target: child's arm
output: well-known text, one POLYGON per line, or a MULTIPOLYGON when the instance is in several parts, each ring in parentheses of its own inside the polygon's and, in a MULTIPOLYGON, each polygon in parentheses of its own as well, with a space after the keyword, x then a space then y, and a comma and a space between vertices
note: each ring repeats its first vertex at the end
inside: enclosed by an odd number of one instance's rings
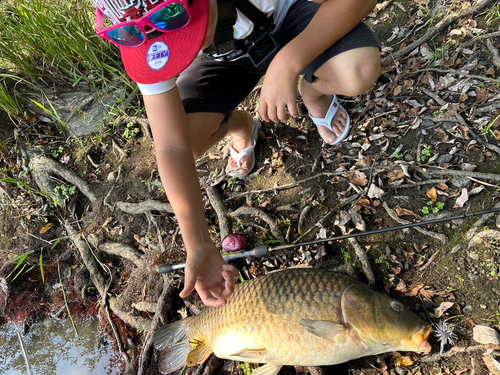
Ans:
POLYGON ((199 182, 191 149, 188 121, 176 87, 171 90, 157 95, 144 95, 144 100, 155 144, 155 149, 159 171, 165 191, 174 210, 186 248, 187 254, 185 273, 185 286, 180 295, 183 299, 195 289, 205 304, 211 306, 223 305, 234 290, 234 278, 238 276, 236 269, 225 262, 222 258, 219 251, 213 244, 209 235, 203 207, 199 182))
POLYGON ((376 4, 377 0, 324 0, 316 14, 306 28, 295 38, 282 48, 272 61, 267 71, 261 92, 259 107, 259 113, 265 121, 271 120, 275 122, 286 121, 289 117, 286 111, 287 107, 292 117, 297 117, 296 96, 298 78, 303 69, 314 59, 353 29, 372 11, 376 4))

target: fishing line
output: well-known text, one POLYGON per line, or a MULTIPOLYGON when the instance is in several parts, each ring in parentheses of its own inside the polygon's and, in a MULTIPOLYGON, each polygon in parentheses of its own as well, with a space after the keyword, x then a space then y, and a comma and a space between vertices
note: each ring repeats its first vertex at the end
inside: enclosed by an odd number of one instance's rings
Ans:
MULTIPOLYGON (((434 224, 450 221, 500 212, 500 207, 487 210, 475 212, 469 211, 469 209, 464 213, 460 215, 422 221, 403 225, 364 232, 353 233, 345 235, 305 242, 294 244, 281 245, 273 247, 262 245, 258 246, 251 250, 242 252, 222 254, 223 258, 227 261, 240 258, 245 258, 253 256, 258 257, 268 257, 270 252, 295 248, 303 246, 320 244, 328 242, 373 235, 383 233, 434 224)), ((157 272, 164 274, 186 267, 184 263, 180 264, 162 264, 157 267, 157 272)))

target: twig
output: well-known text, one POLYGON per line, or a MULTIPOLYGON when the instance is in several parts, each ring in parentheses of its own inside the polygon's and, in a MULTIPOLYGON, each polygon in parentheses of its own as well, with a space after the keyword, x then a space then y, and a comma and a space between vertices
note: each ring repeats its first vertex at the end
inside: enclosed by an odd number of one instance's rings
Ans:
POLYGON ((304 232, 303 224, 304 224, 305 217, 310 209, 311 206, 310 205, 306 205, 302 210, 299 217, 298 226, 298 231, 299 235, 303 234, 304 232))
POLYGON ((425 175, 432 176, 450 176, 471 177, 479 179, 498 181, 500 182, 500 175, 487 173, 467 171, 444 169, 434 166, 427 166, 423 167, 414 165, 410 165, 409 168, 411 170, 417 171, 425 175))
POLYGON ((357 194, 347 199, 336 206, 329 212, 324 216, 314 225, 309 228, 306 232, 296 239, 293 243, 297 243, 303 238, 313 231, 313 230, 319 226, 319 224, 320 224, 331 216, 335 214, 343 207, 347 205, 348 205, 354 201, 359 199, 361 196, 361 194, 357 194))
POLYGON ((429 180, 411 183, 412 184, 392 185, 383 185, 379 186, 379 188, 384 189, 395 189, 393 190, 408 188, 413 188, 417 186, 430 185, 438 184, 439 183, 444 182, 447 180, 445 179, 431 179, 433 180, 429 180))
POLYGON ((19 341, 21 349, 21 352, 24 358, 26 367, 28 374, 28 375, 32 375, 31 369, 29 361, 24 345, 21 335, 21 334, 17 328, 16 326, 16 331, 19 341))
POLYGON ((470 74, 464 71, 458 70, 447 69, 433 68, 426 68, 422 69, 413 71, 404 72, 403 75, 412 75, 431 72, 434 72, 446 74, 454 74, 452 75, 458 74, 459 76, 463 76, 469 78, 476 79, 484 81, 487 81, 498 84, 500 80, 497 78, 491 78, 484 76, 470 74))
POLYGON ((392 56, 389 56, 383 59, 382 63, 386 63, 392 59, 396 59, 402 56, 406 55, 414 50, 424 43, 431 39, 443 29, 460 18, 468 16, 469 14, 476 13, 489 4, 497 0, 479 0, 475 6, 471 7, 467 7, 460 12, 456 12, 451 14, 447 16, 430 29, 427 33, 417 40, 409 45, 393 53, 392 56))
POLYGON ((232 225, 227 207, 223 202, 221 197, 216 186, 210 186, 205 188, 205 190, 212 206, 216 213, 218 218, 220 231, 220 236, 221 240, 225 238, 228 235, 232 233, 232 225))
POLYGON ((438 254, 440 253, 440 249, 438 249, 428 260, 423 266, 418 269, 419 271, 419 272, 424 270, 430 266, 435 259, 438 254))
POLYGON ((128 355, 125 350, 124 350, 122 341, 121 341, 119 333, 110 313, 109 308, 110 307, 106 304, 104 307, 105 314, 116 338, 117 342, 118 349, 120 353, 123 357, 126 363, 130 360, 130 359, 128 355))
POLYGON ((59 282, 60 282, 64 300, 67 312, 72 324, 75 331, 76 337, 79 338, 79 336, 78 331, 72 316, 68 305, 67 298, 63 282, 61 277, 60 266, 59 261, 56 263, 58 264, 58 268, 59 282))
MULTIPOLYGON (((440 241, 440 242, 445 243, 446 241, 446 236, 442 234, 435 233, 424 229, 420 227, 415 227, 414 229, 425 235, 429 236, 440 241)), ((400 224, 405 225, 410 223, 409 221, 399 218, 392 208, 391 210, 388 206, 386 202, 383 202, 382 206, 386 211, 391 218, 400 224)))

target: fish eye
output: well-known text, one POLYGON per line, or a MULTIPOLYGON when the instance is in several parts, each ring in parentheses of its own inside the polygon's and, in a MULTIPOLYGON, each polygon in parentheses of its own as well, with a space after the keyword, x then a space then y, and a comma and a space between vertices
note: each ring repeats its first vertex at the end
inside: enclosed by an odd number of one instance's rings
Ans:
POLYGON ((400 302, 396 301, 392 301, 391 304, 391 308, 396 312, 400 312, 404 310, 404 307, 400 302))

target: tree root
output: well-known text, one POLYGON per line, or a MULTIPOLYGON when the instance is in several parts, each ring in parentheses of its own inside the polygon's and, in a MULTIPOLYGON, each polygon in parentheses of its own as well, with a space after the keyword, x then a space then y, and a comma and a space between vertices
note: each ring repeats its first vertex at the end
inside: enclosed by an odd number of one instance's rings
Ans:
POLYGON ((367 278, 368 284, 371 288, 375 285, 375 277, 367 255, 365 251, 355 238, 348 238, 349 242, 354 249, 355 253, 359 260, 361 264, 363 271, 367 278))
POLYGON ((172 303, 172 298, 174 293, 174 289, 171 284, 171 281, 167 275, 163 275, 163 289, 156 306, 155 316, 150 323, 148 333, 144 339, 144 345, 139 360, 139 367, 136 375, 141 375, 145 374, 151 361, 151 359, 154 349, 151 341, 151 337, 155 330, 162 324, 167 323, 167 314, 171 307, 172 303))
POLYGON ((146 214, 152 211, 160 211, 169 213, 173 214, 174 212, 170 204, 169 203, 165 203, 158 201, 149 199, 140 203, 116 202, 115 207, 127 213, 132 214, 146 214))
POLYGON ((205 190, 209 199, 209 200, 217 215, 219 223, 220 235, 221 240, 225 238, 228 235, 232 233, 232 224, 230 218, 229 212, 226 206, 223 202, 221 197, 218 191, 217 187, 206 187, 205 190))
POLYGON ((104 243, 99 246, 99 250, 100 250, 109 254, 122 257, 134 263, 137 267, 146 269, 147 265, 142 258, 142 253, 131 246, 121 243, 104 243))
POLYGON ((281 232, 276 226, 276 218, 269 214, 257 208, 243 206, 228 214, 230 217, 234 218, 242 216, 256 216, 258 217, 268 224, 271 232, 275 238, 283 242, 286 241, 285 240, 281 232))
POLYGON ((89 184, 75 173, 53 159, 38 155, 31 158, 29 165, 36 183, 42 191, 51 195, 54 195, 54 190, 57 184, 52 181, 51 176, 54 173, 75 186, 93 203, 97 201, 97 197, 89 184))
MULTIPOLYGON (((412 229, 414 229, 425 235, 429 236, 445 244, 447 240, 445 235, 432 232, 424 229, 420 227, 415 227, 412 229)), ((398 216, 395 211, 389 208, 386 202, 383 202, 382 206, 386 211, 390 217, 398 223, 403 225, 410 224, 410 222, 399 217, 398 216)))

